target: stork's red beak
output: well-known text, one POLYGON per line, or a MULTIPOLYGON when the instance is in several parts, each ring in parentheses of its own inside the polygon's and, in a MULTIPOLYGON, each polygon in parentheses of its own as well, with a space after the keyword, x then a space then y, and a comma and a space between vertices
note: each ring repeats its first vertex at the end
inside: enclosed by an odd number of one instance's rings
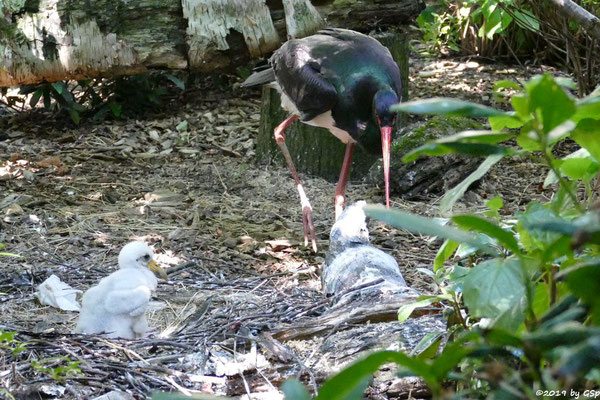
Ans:
POLYGON ((383 159, 384 177, 385 185, 386 207, 388 208, 390 207, 389 192, 389 179, 390 159, 391 143, 392 131, 392 127, 386 126, 380 127, 381 133, 382 151, 383 159))

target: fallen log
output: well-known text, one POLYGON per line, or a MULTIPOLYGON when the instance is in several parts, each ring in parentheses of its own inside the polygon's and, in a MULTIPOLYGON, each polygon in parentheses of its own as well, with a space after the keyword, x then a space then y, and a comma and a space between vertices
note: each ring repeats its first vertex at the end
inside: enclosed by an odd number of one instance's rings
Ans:
POLYGON ((364 0, 338 6, 331 0, 314 9, 309 0, 289 0, 269 8, 264 0, 147 0, 136 2, 121 0, 40 0, 36 2, 25 0, 16 0, 0 4, 0 49, 0 87, 42 82, 140 73, 152 68, 166 69, 188 69, 200 71, 230 70, 254 57, 267 55, 289 37, 304 36, 312 33, 326 24, 365 31, 413 20, 423 8, 422 0, 397 0, 374 4, 364 0))
MULTIPOLYGON (((370 244, 366 216, 363 210, 365 202, 361 201, 346 208, 331 229, 329 251, 321 273, 323 292, 330 299, 331 307, 326 313, 318 317, 272 331, 272 336, 281 341, 307 339, 313 336, 344 329, 359 324, 397 321, 399 308, 416 301, 419 296, 418 292, 407 286, 395 259, 388 254, 370 244)), ((413 317, 434 313, 440 313, 441 309, 435 305, 427 308, 421 308, 413 312, 413 317)))

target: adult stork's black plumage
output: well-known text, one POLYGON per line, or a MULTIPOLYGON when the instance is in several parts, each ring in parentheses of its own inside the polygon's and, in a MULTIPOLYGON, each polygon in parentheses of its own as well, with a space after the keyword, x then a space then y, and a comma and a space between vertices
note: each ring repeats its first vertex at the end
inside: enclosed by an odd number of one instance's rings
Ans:
POLYGON ((390 145, 396 114, 390 110, 390 106, 401 101, 401 77, 399 69, 388 50, 376 40, 366 35, 351 30, 330 28, 308 37, 290 40, 275 51, 269 61, 270 67, 254 73, 242 85, 251 86, 269 83, 281 92, 282 107, 292 114, 276 128, 274 134, 294 177, 302 204, 305 244, 308 244, 308 231, 310 231, 313 248, 316 252, 316 240, 311 216, 312 208, 300 181, 285 143, 284 131, 297 117, 306 124, 326 128, 347 145, 341 172, 335 191, 335 204, 336 218, 343 209, 345 191, 354 145, 358 143, 370 152, 383 154, 386 204, 389 208, 389 169, 390 145))

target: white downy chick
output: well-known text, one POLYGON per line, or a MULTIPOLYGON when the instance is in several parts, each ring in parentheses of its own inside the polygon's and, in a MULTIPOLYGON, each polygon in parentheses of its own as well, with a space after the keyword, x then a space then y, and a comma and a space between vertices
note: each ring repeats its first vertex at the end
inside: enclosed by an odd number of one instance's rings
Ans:
MULTIPOLYGON (((329 252, 323 267, 321 276, 323 289, 327 296, 334 296, 335 304, 344 304, 352 300, 361 293, 371 292, 378 296, 388 293, 405 293, 413 291, 407 286, 395 258, 369 243, 368 219, 364 211, 366 201, 359 201, 344 210, 331 229, 329 252), (363 291, 355 289, 363 286, 363 291)), ((387 300, 384 298, 377 298, 379 302, 387 300)))
POLYGON ((150 299, 152 291, 156 289, 158 283, 155 274, 166 280, 167 276, 165 272, 153 259, 152 249, 146 244, 136 240, 124 246, 118 257, 119 269, 103 279, 95 286, 86 291, 82 299, 82 306, 77 326, 75 330, 77 333, 96 334, 104 334, 108 337, 133 339, 143 337, 148 328, 145 311, 150 299))

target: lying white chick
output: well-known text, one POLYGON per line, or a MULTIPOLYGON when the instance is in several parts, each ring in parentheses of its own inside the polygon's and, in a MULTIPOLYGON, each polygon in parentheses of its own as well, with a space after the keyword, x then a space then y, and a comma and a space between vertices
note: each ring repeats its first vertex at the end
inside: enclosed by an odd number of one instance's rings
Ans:
POLYGON ((124 246, 118 256, 119 270, 102 279, 96 286, 89 289, 83 296, 79 320, 75 331, 79 333, 96 334, 102 333, 111 338, 117 337, 131 339, 143 337, 148 328, 148 323, 145 315, 145 311, 150 299, 152 291, 156 289, 158 283, 155 274, 166 280, 167 276, 165 272, 153 259, 153 253, 151 248, 143 242, 135 241, 124 246))

